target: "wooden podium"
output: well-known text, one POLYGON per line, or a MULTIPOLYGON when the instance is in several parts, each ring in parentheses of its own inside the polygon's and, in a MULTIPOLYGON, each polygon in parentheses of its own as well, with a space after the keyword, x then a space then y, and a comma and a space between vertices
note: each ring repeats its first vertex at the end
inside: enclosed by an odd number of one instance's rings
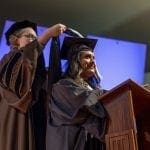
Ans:
POLYGON ((137 84, 131 80, 129 79, 108 92, 102 96, 101 95, 100 100, 104 102, 103 103, 108 113, 108 118, 109 116, 108 122, 105 139, 106 145, 106 150, 150 150, 150 91, 137 84))

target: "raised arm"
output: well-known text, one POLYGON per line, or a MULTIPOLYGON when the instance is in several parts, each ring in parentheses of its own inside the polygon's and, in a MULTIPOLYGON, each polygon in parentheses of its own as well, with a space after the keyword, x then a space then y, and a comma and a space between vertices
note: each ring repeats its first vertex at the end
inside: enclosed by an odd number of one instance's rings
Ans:
POLYGON ((59 24, 54 25, 48 28, 38 39, 39 43, 43 44, 44 45, 47 43, 50 38, 59 36, 61 34, 66 30, 66 26, 62 24, 59 23, 59 24))

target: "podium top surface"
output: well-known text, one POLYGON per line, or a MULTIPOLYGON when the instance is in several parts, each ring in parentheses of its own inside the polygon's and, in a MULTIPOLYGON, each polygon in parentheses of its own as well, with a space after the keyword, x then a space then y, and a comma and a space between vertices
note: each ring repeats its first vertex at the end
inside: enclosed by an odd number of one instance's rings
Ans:
POLYGON ((100 99, 103 99, 109 96, 111 96, 118 93, 118 92, 122 91, 126 89, 130 89, 133 93, 133 94, 138 96, 141 95, 145 100, 145 98, 150 100, 150 90, 147 89, 133 81, 134 80, 129 79, 125 81, 113 88, 101 96, 100 99))
POLYGON ((113 103, 114 99, 114 97, 120 97, 120 94, 126 94, 128 100, 131 100, 132 102, 135 113, 136 114, 141 114, 141 112, 145 112, 145 111, 149 113, 150 115, 150 91, 142 86, 139 85, 135 82, 130 79, 129 79, 124 82, 120 84, 114 88, 107 92, 101 96, 100 96, 99 100, 102 101, 106 106, 109 103, 113 103))

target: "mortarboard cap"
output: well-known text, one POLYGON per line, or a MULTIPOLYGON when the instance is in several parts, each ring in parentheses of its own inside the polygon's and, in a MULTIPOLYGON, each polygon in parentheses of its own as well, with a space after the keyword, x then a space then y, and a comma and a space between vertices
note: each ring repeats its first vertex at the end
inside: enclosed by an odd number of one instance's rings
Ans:
POLYGON ((12 35, 15 31, 28 27, 31 27, 37 34, 37 27, 36 23, 31 22, 27 20, 23 20, 25 21, 16 22, 13 24, 11 26, 6 32, 5 35, 8 46, 10 44, 9 42, 9 38, 11 34, 12 35))
MULTIPOLYGON (((85 45, 88 49, 88 51, 90 47, 91 50, 94 50, 95 47, 97 42, 97 39, 82 38, 76 37, 65 37, 61 48, 61 59, 68 59, 68 55, 70 52, 70 50, 73 46, 78 45, 85 45)), ((71 52, 71 54, 77 53, 82 50, 77 50, 76 52, 71 52)), ((81 49, 83 50, 85 49, 81 49)))

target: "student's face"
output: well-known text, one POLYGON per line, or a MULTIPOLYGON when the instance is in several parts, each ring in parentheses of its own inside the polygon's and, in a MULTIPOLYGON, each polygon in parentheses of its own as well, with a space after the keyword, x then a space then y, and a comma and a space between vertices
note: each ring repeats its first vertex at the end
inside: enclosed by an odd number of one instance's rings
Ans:
POLYGON ((94 53, 90 51, 81 51, 80 54, 80 62, 82 70, 81 75, 82 78, 87 79, 95 74, 95 69, 96 71, 95 67, 96 69, 95 60, 94 53))
POLYGON ((28 44, 37 38, 36 32, 31 28, 29 27, 27 28, 25 28, 21 30, 19 35, 17 39, 17 41, 19 48, 26 46, 28 44))

